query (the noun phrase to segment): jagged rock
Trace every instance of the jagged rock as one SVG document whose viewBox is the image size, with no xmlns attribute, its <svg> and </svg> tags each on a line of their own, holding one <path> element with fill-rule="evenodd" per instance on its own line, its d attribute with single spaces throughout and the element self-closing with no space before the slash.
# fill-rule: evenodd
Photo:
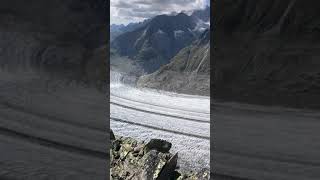
<svg viewBox="0 0 320 180">
<path fill-rule="evenodd" d="M 160 152 L 167 153 L 168 153 L 171 148 L 172 144 L 171 143 L 164 140 L 158 139 L 151 139 L 149 143 L 148 142 L 146 146 L 145 147 L 145 151 L 147 152 L 151 150 L 156 150 Z"/>
<path fill-rule="evenodd" d="M 168 176 L 171 177 L 176 177 L 174 176 L 178 173 L 175 170 L 177 166 L 178 154 L 177 152 L 173 157 L 170 158 L 163 168 L 158 177 L 158 180 L 166 180 Z"/>
<path fill-rule="evenodd" d="M 110 130 L 110 140 L 115 140 L 115 136 L 112 130 Z"/>
<path fill-rule="evenodd" d="M 110 168 L 111 175 L 111 179 L 116 180 L 123 180 L 127 179 L 134 180 L 166 180 L 185 179 L 200 180 L 209 179 L 209 172 L 205 170 L 197 173 L 196 172 L 184 173 L 177 171 L 177 166 L 178 154 L 172 155 L 169 151 L 171 147 L 171 143 L 158 139 L 152 140 L 148 143 L 139 142 L 132 138 L 126 137 L 119 137 L 115 136 L 115 140 L 111 140 L 112 145 L 110 150 L 111 158 L 111 170 Z M 149 146 L 149 149 L 146 147 Z"/>
<path fill-rule="evenodd" d="M 136 153 L 143 152 L 143 149 L 145 146 L 141 144 L 139 145 L 138 146 L 134 148 L 134 152 Z"/>
<path fill-rule="evenodd" d="M 170 154 L 165 154 L 155 150 L 150 150 L 149 152 L 145 154 L 143 158 L 141 163 L 143 164 L 143 170 L 141 174 L 141 179 L 146 180 L 153 180 L 158 179 L 160 173 L 162 169 L 165 165 L 168 160 L 168 157 L 170 157 Z"/>
<path fill-rule="evenodd" d="M 121 149 L 121 143 L 120 145 L 121 141 L 113 139 L 115 140 L 113 141 L 112 142 L 112 147 L 115 151 L 119 151 L 120 147 Z"/>
</svg>

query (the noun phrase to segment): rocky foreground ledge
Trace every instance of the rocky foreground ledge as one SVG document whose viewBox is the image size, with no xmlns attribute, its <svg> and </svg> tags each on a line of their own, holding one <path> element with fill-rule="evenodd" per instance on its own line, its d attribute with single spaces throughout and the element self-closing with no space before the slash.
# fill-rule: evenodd
<svg viewBox="0 0 320 180">
<path fill-rule="evenodd" d="M 138 141 L 132 138 L 126 137 L 119 137 L 114 135 L 112 130 L 110 135 L 111 139 L 111 143 L 110 156 L 111 160 L 110 171 L 111 175 L 110 179 L 117 180 L 186 180 L 206 180 L 210 179 L 210 174 L 208 170 L 203 170 L 199 172 L 183 172 L 178 169 L 177 163 L 178 157 L 178 153 L 174 154 L 174 155 L 169 152 L 171 148 L 172 144 L 166 141 L 158 139 L 152 139 L 147 143 Z"/>
</svg>

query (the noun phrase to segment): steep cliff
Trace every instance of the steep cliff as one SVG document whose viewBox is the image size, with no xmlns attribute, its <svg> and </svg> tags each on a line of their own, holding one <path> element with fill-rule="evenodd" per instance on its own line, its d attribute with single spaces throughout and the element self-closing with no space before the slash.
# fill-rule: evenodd
<svg viewBox="0 0 320 180">
<path fill-rule="evenodd" d="M 320 98 L 320 53 L 319 49 L 320 45 L 320 14 L 319 10 L 320 6 L 320 2 L 315 2 L 300 0 L 285 0 L 281 1 L 273 0 L 226 0 L 222 1 L 216 1 L 212 4 L 214 9 L 213 13 L 214 21 L 213 25 L 215 29 L 213 34 L 214 44 L 213 58 L 214 74 L 213 80 L 214 90 L 214 98 L 219 100 L 238 101 L 253 103 L 275 105 L 280 105 L 297 107 L 320 108 L 319 102 Z"/>
<path fill-rule="evenodd" d="M 138 82 L 138 86 L 159 89 L 168 91 L 172 91 L 182 93 L 204 95 L 208 96 L 210 93 L 210 31 L 206 30 L 200 37 L 199 39 L 194 42 L 189 46 L 183 49 L 175 56 L 171 59 L 169 64 L 163 66 L 157 71 L 151 74 L 140 77 Z"/>
<path fill-rule="evenodd" d="M 0 11 L 0 66 L 2 71 L 8 71 L 13 72 L 18 71 L 31 71 L 57 74 L 74 79 L 86 79 L 90 78 L 105 79 L 105 77 L 92 76 L 91 71 L 104 71 L 102 65 L 106 68 L 107 52 L 96 50 L 107 43 L 107 29 L 105 25 L 107 21 L 106 10 L 106 5 L 104 0 L 68 0 L 64 1 L 56 0 L 47 1 L 37 0 L 25 1 L 15 0 L 11 0 L 1 4 Z M 96 59 L 98 52 L 105 59 Z M 99 65 L 92 69 L 92 64 Z"/>
</svg>

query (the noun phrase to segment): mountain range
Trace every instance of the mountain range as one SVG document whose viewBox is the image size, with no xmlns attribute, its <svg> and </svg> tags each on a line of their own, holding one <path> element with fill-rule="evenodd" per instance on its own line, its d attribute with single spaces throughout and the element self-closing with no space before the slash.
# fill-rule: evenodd
<svg viewBox="0 0 320 180">
<path fill-rule="evenodd" d="M 208 15 L 210 7 L 205 9 L 196 11 L 190 16 L 182 12 L 175 15 L 159 15 L 136 26 L 136 29 L 123 33 L 115 38 L 111 43 L 111 46 L 119 55 L 128 57 L 143 68 L 145 72 L 150 73 L 154 72 L 159 69 L 163 65 L 168 64 L 173 57 L 182 49 L 189 45 L 200 37 L 203 32 L 210 27 L 210 23 L 207 21 L 209 17 Z"/>
<path fill-rule="evenodd" d="M 128 32 L 135 30 L 147 24 L 147 23 L 153 18 L 145 19 L 145 20 L 141 22 L 134 22 L 127 24 L 129 25 L 119 24 L 111 24 L 110 27 L 110 41 L 112 41 L 117 37 L 122 34 Z M 207 6 L 203 9 L 201 9 L 193 11 L 191 15 L 192 17 L 207 23 L 210 21 L 210 8 L 211 7 Z M 172 13 L 168 15 L 174 16 L 178 14 L 179 13 L 173 12 Z"/>
</svg>

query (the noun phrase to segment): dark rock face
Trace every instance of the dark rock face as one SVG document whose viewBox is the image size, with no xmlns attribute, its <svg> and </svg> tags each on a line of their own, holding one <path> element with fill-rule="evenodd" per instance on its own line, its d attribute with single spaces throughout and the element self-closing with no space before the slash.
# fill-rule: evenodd
<svg viewBox="0 0 320 180">
<path fill-rule="evenodd" d="M 320 96 L 320 51 L 318 51 L 320 40 L 319 22 L 320 16 L 318 9 L 320 8 L 320 3 L 316 2 L 312 3 L 308 1 L 298 0 L 271 1 L 267 0 L 256 1 L 252 0 L 227 0 L 225 1 L 217 1 L 213 3 L 214 28 L 215 26 L 213 59 L 214 65 L 214 95 L 216 99 L 275 105 L 281 105 L 297 107 L 320 108 L 319 104 Z"/>
<path fill-rule="evenodd" d="M 159 175 L 158 179 L 168 179 L 166 178 L 171 177 L 175 178 L 180 175 L 179 174 L 179 172 L 178 174 L 175 170 L 177 166 L 178 157 L 178 153 L 175 154 L 175 155 L 171 157 L 163 167 L 160 174 Z"/>
<path fill-rule="evenodd" d="M 1 15 L 0 19 L 0 65 L 2 70 L 8 70 L 13 72 L 17 70 L 32 71 L 39 71 L 49 73 L 62 74 L 67 77 L 85 79 L 91 78 L 106 79 L 101 74 L 106 71 L 100 67 L 106 67 L 106 62 L 107 52 L 101 51 L 101 47 L 106 45 L 107 39 L 106 34 L 107 30 L 105 27 L 107 19 L 106 12 L 106 5 L 104 0 L 67 0 L 62 2 L 58 0 L 46 1 L 37 0 L 27 1 L 12 0 L 2 3 L 0 10 Z M 101 72 L 98 77 L 92 74 L 93 66 L 97 69 L 99 66 Z M 96 58 L 99 56 L 105 59 Z"/>
<path fill-rule="evenodd" d="M 192 94 L 204 95 L 209 96 L 210 92 L 210 31 L 208 30 L 201 35 L 199 39 L 194 42 L 189 46 L 181 50 L 176 56 L 172 58 L 170 63 L 162 67 L 157 71 L 151 74 L 140 77 L 138 82 L 138 86 L 159 89 L 168 91 L 172 91 L 181 93 Z"/>
<path fill-rule="evenodd" d="M 155 71 L 162 65 L 168 63 L 171 58 L 179 52 L 183 48 L 188 45 L 195 40 L 196 36 L 192 30 L 197 26 L 196 22 L 194 18 L 183 13 L 181 13 L 175 16 L 159 15 L 152 19 L 148 22 L 144 26 L 133 31 L 125 33 L 119 36 L 112 42 L 111 47 L 115 49 L 122 56 L 128 56 L 132 59 L 134 59 L 137 63 L 141 64 L 145 71 L 150 73 Z"/>
<path fill-rule="evenodd" d="M 110 140 L 115 140 L 115 136 L 112 130 L 110 130 Z"/>
<path fill-rule="evenodd" d="M 171 148 L 172 144 L 169 142 L 159 139 L 152 139 L 146 146 L 147 151 L 155 149 L 156 150 L 164 153 L 168 153 Z"/>
<path fill-rule="evenodd" d="M 210 179 L 208 170 L 204 170 L 200 172 L 188 172 L 180 173 L 177 167 L 178 154 L 172 155 L 169 151 L 171 147 L 171 143 L 161 140 L 156 139 L 152 140 L 148 143 L 139 142 L 131 138 L 125 137 L 117 137 L 116 135 L 115 139 L 111 140 L 111 147 L 110 151 L 111 161 L 110 168 L 111 175 L 110 179 L 121 179 L 144 180 L 172 180 L 176 179 L 183 180 L 206 180 Z"/>
</svg>

